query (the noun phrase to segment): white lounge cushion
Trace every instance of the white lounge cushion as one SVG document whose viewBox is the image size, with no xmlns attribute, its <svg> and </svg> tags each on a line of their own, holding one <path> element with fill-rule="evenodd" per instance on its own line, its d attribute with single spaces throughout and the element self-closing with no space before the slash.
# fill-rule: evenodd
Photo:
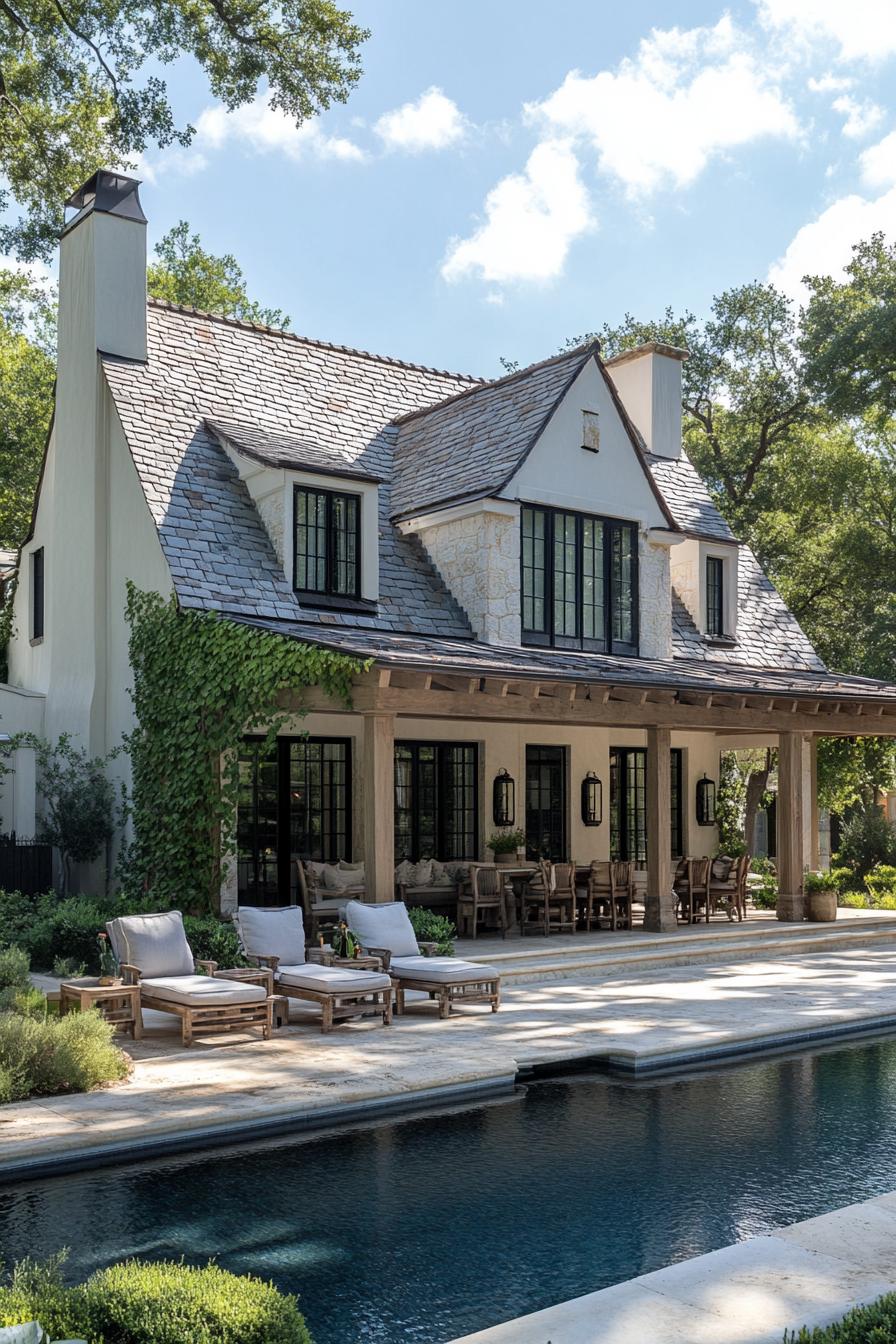
<svg viewBox="0 0 896 1344">
<path fill-rule="evenodd" d="M 391 974 L 401 980 L 449 984 L 493 980 L 499 979 L 499 973 L 491 966 L 451 957 L 427 957 L 419 956 L 392 956 L 390 967 Z"/>
<path fill-rule="evenodd" d="M 365 947 L 387 949 L 394 956 L 416 956 L 419 951 L 417 940 L 405 906 L 402 902 L 371 904 L 351 900 L 346 903 L 345 919 L 351 930 Z"/>
<path fill-rule="evenodd" d="M 370 991 L 390 988 L 391 982 L 389 975 L 378 972 L 306 963 L 299 965 L 278 967 L 277 984 L 329 993 Z"/>
<path fill-rule="evenodd" d="M 260 986 L 199 975 L 183 975 L 183 976 L 140 978 L 141 990 L 151 997 L 187 1006 L 220 1007 L 266 1000 L 266 990 Z"/>
<path fill-rule="evenodd" d="M 123 916 L 109 922 L 107 926 L 113 946 L 119 960 L 138 967 L 142 977 L 151 977 L 192 975 L 195 969 L 193 954 L 186 939 L 181 911 L 170 911 L 159 913 Z"/>
<path fill-rule="evenodd" d="M 295 906 L 276 908 L 238 907 L 237 920 L 242 946 L 247 956 L 276 956 L 282 961 L 292 964 L 302 963 L 305 959 L 305 940 L 301 907 Z"/>
</svg>

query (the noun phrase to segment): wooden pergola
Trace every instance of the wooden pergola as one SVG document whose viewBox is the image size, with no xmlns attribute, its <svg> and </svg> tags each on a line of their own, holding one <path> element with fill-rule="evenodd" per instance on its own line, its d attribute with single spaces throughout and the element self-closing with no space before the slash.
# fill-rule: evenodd
<svg viewBox="0 0 896 1344">
<path fill-rule="evenodd" d="M 646 732 L 647 808 L 646 929 L 664 931 L 675 927 L 671 854 L 671 805 L 668 763 L 672 731 L 778 736 L 778 916 L 782 919 L 804 918 L 803 875 L 808 862 L 818 858 L 804 853 L 802 768 L 803 742 L 825 736 L 896 736 L 896 687 L 826 674 L 816 677 L 769 674 L 767 679 L 753 669 L 720 668 L 729 682 L 741 679 L 743 689 L 695 689 L 691 686 L 641 685 L 560 677 L 549 680 L 526 675 L 507 677 L 416 666 L 378 662 L 355 682 L 351 710 L 315 691 L 302 701 L 309 711 L 358 713 L 364 718 L 363 808 L 368 892 L 377 900 L 393 900 L 393 768 L 396 721 L 404 717 L 586 727 L 641 729 Z M 774 682 L 801 682 L 796 690 L 779 689 Z"/>
</svg>

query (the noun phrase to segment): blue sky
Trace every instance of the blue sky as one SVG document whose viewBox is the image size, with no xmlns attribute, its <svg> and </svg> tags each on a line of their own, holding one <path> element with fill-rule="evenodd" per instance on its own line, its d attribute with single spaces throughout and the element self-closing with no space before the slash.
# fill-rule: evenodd
<svg viewBox="0 0 896 1344">
<path fill-rule="evenodd" d="M 670 306 L 705 314 L 714 292 L 756 278 L 773 278 L 798 300 L 802 273 L 840 271 L 852 243 L 878 229 L 896 235 L 896 2 L 882 0 L 748 0 L 736 5 L 558 0 L 456 0 L 441 6 L 420 0 L 358 0 L 352 11 L 372 33 L 363 51 L 364 75 L 349 101 L 299 130 L 259 102 L 229 117 L 211 98 L 198 74 L 183 63 L 167 76 L 178 114 L 198 127 L 190 150 L 149 151 L 141 168 L 151 242 L 184 217 L 212 251 L 236 254 L 255 298 L 286 310 L 301 333 L 455 370 L 494 375 L 501 355 L 527 362 L 552 354 L 563 340 L 632 312 L 645 318 Z"/>
</svg>

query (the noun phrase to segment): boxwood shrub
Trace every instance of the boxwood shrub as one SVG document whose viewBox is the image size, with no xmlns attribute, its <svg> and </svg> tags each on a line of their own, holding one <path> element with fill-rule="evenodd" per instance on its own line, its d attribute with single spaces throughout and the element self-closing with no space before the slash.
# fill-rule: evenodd
<svg viewBox="0 0 896 1344">
<path fill-rule="evenodd" d="M 54 1336 L 60 1333 L 78 1336 L 97 1344 L 209 1344 L 312 1344 L 296 1299 L 253 1277 L 234 1275 L 213 1264 L 194 1268 L 181 1263 L 126 1261 L 95 1273 L 82 1285 L 67 1289 L 62 1285 L 59 1256 L 45 1267 L 27 1263 L 14 1270 L 9 1286 L 0 1290 L 0 1323 L 13 1324 L 39 1318 Z"/>
<path fill-rule="evenodd" d="M 797 1333 L 786 1332 L 784 1338 L 785 1344 L 896 1344 L 896 1294 L 891 1293 L 866 1306 L 859 1306 L 848 1312 L 841 1320 L 826 1327 L 803 1328 Z"/>
<path fill-rule="evenodd" d="M 0 1011 L 0 1103 L 20 1101 L 30 1097 L 86 1092 L 100 1085 L 126 1078 L 130 1066 L 127 1056 L 113 1044 L 111 1026 L 95 1011 L 69 1014 L 62 1018 L 36 1012 L 30 1003 L 23 1011 Z"/>
</svg>

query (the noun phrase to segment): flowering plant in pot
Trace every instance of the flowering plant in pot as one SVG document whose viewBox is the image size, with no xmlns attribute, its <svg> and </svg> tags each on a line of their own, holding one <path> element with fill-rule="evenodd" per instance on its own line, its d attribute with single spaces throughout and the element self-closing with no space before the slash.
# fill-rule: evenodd
<svg viewBox="0 0 896 1344">
<path fill-rule="evenodd" d="M 489 837 L 488 846 L 492 851 L 495 863 L 500 866 L 512 866 L 516 861 L 518 851 L 525 846 L 525 833 L 521 830 L 516 830 L 495 832 Z"/>
<path fill-rule="evenodd" d="M 120 968 L 106 932 L 99 932 L 97 939 L 98 944 L 99 984 L 104 985 L 113 985 L 120 982 Z"/>
</svg>

